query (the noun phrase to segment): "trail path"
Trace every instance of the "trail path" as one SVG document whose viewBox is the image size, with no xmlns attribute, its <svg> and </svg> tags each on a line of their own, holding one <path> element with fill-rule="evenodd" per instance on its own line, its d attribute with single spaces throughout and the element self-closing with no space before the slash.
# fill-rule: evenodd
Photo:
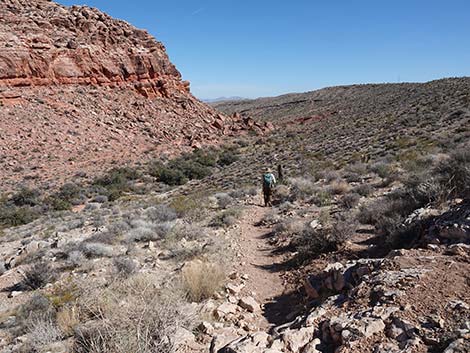
<svg viewBox="0 0 470 353">
<path fill-rule="evenodd" d="M 258 224 L 262 220 L 264 216 L 270 212 L 270 208 L 261 207 L 261 200 L 256 200 L 256 203 L 250 205 L 245 211 L 240 223 L 240 234 L 239 243 L 241 256 L 237 268 L 238 273 L 249 275 L 243 292 L 254 297 L 264 308 L 258 324 L 258 328 L 267 328 L 276 321 L 275 316 L 281 314 L 277 307 L 277 298 L 282 296 L 284 290 L 284 286 L 279 269 L 279 265 L 282 261 L 282 256 L 272 252 L 277 248 L 269 243 L 269 239 L 272 229 Z"/>
</svg>

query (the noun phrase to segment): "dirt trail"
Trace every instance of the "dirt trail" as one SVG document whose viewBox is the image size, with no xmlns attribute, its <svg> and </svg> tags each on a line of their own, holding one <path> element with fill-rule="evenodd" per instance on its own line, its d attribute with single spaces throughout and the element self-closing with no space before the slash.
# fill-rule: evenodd
<svg viewBox="0 0 470 353">
<path fill-rule="evenodd" d="M 282 297 L 284 290 L 284 286 L 279 265 L 282 261 L 282 256 L 272 252 L 277 248 L 269 243 L 269 239 L 272 229 L 258 224 L 262 219 L 271 210 L 261 206 L 261 200 L 257 201 L 250 205 L 245 211 L 240 223 L 240 251 L 241 255 L 237 269 L 238 273 L 249 275 L 243 292 L 248 295 L 252 295 L 264 308 L 263 313 L 258 324 L 258 328 L 266 328 L 270 326 L 275 322 L 277 298 Z"/>
</svg>

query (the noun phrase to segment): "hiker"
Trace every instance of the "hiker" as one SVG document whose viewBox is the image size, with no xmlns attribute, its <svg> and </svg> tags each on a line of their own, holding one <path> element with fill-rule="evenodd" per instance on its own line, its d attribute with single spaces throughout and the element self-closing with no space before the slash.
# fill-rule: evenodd
<svg viewBox="0 0 470 353">
<path fill-rule="evenodd" d="M 273 189 L 276 183 L 276 181 L 275 177 L 270 169 L 268 169 L 263 176 L 263 191 L 265 207 L 270 206 L 272 206 L 271 199 Z"/>
</svg>

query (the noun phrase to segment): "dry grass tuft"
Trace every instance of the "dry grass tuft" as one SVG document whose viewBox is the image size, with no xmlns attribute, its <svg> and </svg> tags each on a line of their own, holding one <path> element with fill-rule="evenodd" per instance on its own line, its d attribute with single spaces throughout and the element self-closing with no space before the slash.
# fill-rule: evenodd
<svg viewBox="0 0 470 353">
<path fill-rule="evenodd" d="M 220 265 L 205 261 L 199 260 L 195 260 L 188 263 L 183 267 L 182 272 L 183 285 L 186 291 L 187 297 L 190 301 L 200 302 L 211 297 L 217 290 L 221 288 L 225 275 Z"/>
</svg>

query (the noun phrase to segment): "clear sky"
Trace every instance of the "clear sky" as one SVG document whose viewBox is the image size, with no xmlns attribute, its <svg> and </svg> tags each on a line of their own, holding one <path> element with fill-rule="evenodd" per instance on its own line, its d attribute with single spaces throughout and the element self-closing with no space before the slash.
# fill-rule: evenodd
<svg viewBox="0 0 470 353">
<path fill-rule="evenodd" d="M 63 5 L 84 4 L 98 8 L 117 18 L 124 19 L 137 27 L 146 29 L 165 45 L 172 61 L 182 73 L 184 79 L 191 81 L 192 92 L 200 98 L 210 98 L 234 96 L 251 97 L 276 95 L 291 92 L 302 92 L 333 85 L 374 82 L 423 81 L 452 76 L 470 76 L 470 0 L 217 0 L 59 0 Z"/>
</svg>

